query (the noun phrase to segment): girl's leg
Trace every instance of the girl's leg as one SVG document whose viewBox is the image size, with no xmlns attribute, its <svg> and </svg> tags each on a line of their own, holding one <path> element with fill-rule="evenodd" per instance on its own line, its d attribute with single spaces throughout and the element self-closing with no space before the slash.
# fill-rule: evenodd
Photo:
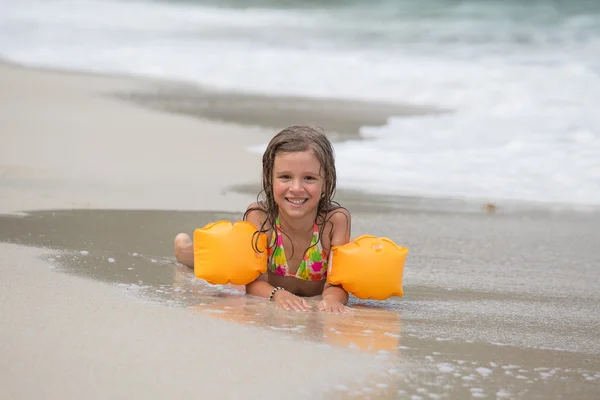
<svg viewBox="0 0 600 400">
<path fill-rule="evenodd" d="M 191 268 L 193 268 L 194 264 L 194 254 L 193 243 L 189 235 L 183 233 L 179 233 L 175 238 L 175 256 L 178 262 Z"/>
</svg>

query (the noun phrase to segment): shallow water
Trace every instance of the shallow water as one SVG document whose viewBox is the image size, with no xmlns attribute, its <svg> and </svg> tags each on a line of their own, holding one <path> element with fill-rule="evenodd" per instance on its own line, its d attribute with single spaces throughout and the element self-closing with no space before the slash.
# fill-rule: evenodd
<svg viewBox="0 0 600 400">
<path fill-rule="evenodd" d="M 352 298 L 350 304 L 356 312 L 352 317 L 317 313 L 291 313 L 276 309 L 269 302 L 245 296 L 242 288 L 235 286 L 213 286 L 196 279 L 189 268 L 176 264 L 172 255 L 172 239 L 180 231 L 191 233 L 195 228 L 219 219 L 238 219 L 240 215 L 226 213 L 112 210 L 64 210 L 32 212 L 19 216 L 0 216 L 0 241 L 63 250 L 47 260 L 58 270 L 118 285 L 138 301 L 150 301 L 188 309 L 192 312 L 278 332 L 294 340 L 309 340 L 320 346 L 333 346 L 372 353 L 391 368 L 368 381 L 332 388 L 329 397 L 440 398 L 488 397 L 493 398 L 596 398 L 600 392 L 600 325 L 598 284 L 600 275 L 600 249 L 596 246 L 599 215 L 564 213 L 487 215 L 481 213 L 417 212 L 354 213 L 353 235 L 376 232 L 409 247 L 405 276 L 405 297 L 378 302 Z"/>
</svg>

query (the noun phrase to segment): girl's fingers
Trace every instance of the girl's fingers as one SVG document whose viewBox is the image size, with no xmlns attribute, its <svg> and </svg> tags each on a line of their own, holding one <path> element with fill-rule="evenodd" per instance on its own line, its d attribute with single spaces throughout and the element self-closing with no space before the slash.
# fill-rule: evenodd
<svg viewBox="0 0 600 400">
<path fill-rule="evenodd" d="M 292 299 L 286 299 L 275 304 L 286 311 L 292 310 L 297 311 L 308 311 L 312 310 L 312 306 L 304 299 L 300 298 Z"/>
<path fill-rule="evenodd" d="M 303 309 L 301 305 L 296 302 L 289 301 L 287 302 L 282 302 L 280 305 L 280 307 L 287 311 L 293 310 L 294 311 L 303 311 Z"/>
<path fill-rule="evenodd" d="M 352 315 L 354 313 L 352 309 L 351 308 L 346 306 L 342 306 L 341 313 L 345 315 Z"/>
<path fill-rule="evenodd" d="M 299 306 L 299 311 L 307 311 L 311 310 L 311 308 L 309 304 L 303 299 L 301 299 L 297 304 L 298 308 Z"/>
<path fill-rule="evenodd" d="M 320 301 L 317 306 L 318 310 L 328 312 L 333 314 L 352 315 L 354 311 L 350 308 L 344 305 L 326 306 L 324 302 Z"/>
<path fill-rule="evenodd" d="M 290 309 L 290 305 L 289 302 L 285 302 L 281 301 L 281 302 L 276 303 L 276 307 L 277 306 L 287 311 L 291 310 Z"/>
</svg>

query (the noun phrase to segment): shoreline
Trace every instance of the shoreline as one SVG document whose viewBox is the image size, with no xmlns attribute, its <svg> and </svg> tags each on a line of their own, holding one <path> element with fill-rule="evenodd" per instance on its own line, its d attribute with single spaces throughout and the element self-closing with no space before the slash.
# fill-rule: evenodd
<svg viewBox="0 0 600 400">
<path fill-rule="evenodd" d="M 350 210 L 362 213 L 382 213 L 391 214 L 400 212 L 409 213 L 456 214 L 514 215 L 529 216 L 549 216 L 557 214 L 561 214 L 578 216 L 583 215 L 600 215 L 600 205 L 586 205 L 507 200 L 505 201 L 489 202 L 484 199 L 449 197 L 432 197 L 373 193 L 351 189 L 337 188 L 334 200 L 338 202 Z M 231 186 L 228 190 L 235 193 L 254 194 L 259 192 L 262 188 L 257 184 L 241 184 Z"/>
<path fill-rule="evenodd" d="M 255 200 L 260 190 L 259 181 L 260 172 L 256 167 L 260 162 L 260 154 L 249 151 L 248 147 L 264 144 L 276 130 L 284 128 L 283 121 L 313 121 L 315 126 L 324 126 L 330 139 L 335 143 L 350 140 L 368 140 L 361 137 L 358 130 L 360 126 L 385 124 L 390 116 L 417 116 L 447 113 L 452 111 L 431 107 L 424 107 L 407 104 L 392 104 L 334 99 L 322 99 L 288 96 L 275 96 L 213 90 L 188 82 L 122 74 L 107 74 L 85 71 L 29 66 L 16 63 L 0 58 L 0 69 L 23 70 L 41 74 L 48 73 L 83 80 L 87 77 L 110 82 L 108 89 L 93 85 L 92 95 L 117 99 L 150 111 L 156 111 L 177 117 L 190 117 L 203 124 L 206 128 L 220 131 L 219 127 L 225 125 L 240 132 L 245 138 L 236 135 L 231 139 L 244 146 L 237 152 L 232 152 L 232 158 L 238 158 L 242 153 L 245 159 L 254 159 L 254 178 L 245 177 L 228 186 L 220 186 L 215 188 L 222 196 L 244 197 L 246 204 Z M 375 203 L 376 212 L 398 211 L 479 213 L 490 214 L 505 214 L 600 213 L 600 204 L 575 204 L 506 199 L 490 201 L 483 198 L 388 194 L 338 188 L 336 199 L 362 212 L 367 201 Z M 226 205 L 231 202 L 213 201 L 211 211 L 243 211 L 245 205 L 241 202 L 236 206 Z M 22 175 L 29 172 L 0 165 L 0 176 Z M 248 132 L 254 136 L 260 134 L 262 141 L 248 140 Z M 197 208 L 189 205 L 175 208 L 179 210 L 193 210 Z M 12 210 L 15 212 L 38 209 L 34 207 Z M 140 208 L 132 203 L 126 207 L 133 210 Z M 82 208 L 93 207 L 97 205 L 82 203 Z M 293 110 L 296 106 L 302 110 L 296 115 Z M 165 205 L 153 208 L 168 209 Z M 110 205 L 109 208 L 124 208 Z M 217 204 L 226 206 L 221 209 Z"/>
</svg>

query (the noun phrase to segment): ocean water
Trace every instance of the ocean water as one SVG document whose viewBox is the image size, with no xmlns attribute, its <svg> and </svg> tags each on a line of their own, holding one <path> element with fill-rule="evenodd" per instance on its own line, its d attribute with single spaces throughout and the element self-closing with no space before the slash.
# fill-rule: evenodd
<svg viewBox="0 0 600 400">
<path fill-rule="evenodd" d="M 386 126 L 362 128 L 361 134 L 368 140 L 336 144 L 340 187 L 390 194 L 462 198 L 501 203 L 505 201 L 529 201 L 580 206 L 600 206 L 600 43 L 600 2 L 593 0 L 502 0 L 269 1 L 31 0 L 0 0 L 0 57 L 28 65 L 182 79 L 219 89 L 258 93 L 385 101 L 441 107 L 452 111 L 441 115 L 390 119 Z"/>
</svg>

